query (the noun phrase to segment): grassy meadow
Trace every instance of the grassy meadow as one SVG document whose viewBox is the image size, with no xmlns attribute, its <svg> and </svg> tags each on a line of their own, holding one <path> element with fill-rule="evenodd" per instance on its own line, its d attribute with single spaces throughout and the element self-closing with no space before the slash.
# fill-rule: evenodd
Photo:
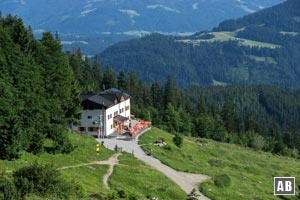
<svg viewBox="0 0 300 200">
<path fill-rule="evenodd" d="M 172 200 L 177 198 L 185 199 L 186 195 L 180 188 L 161 173 L 150 167 L 129 154 L 123 154 L 119 156 L 120 165 L 115 165 L 113 173 L 109 180 L 109 185 L 111 189 L 108 189 L 103 185 L 102 180 L 104 175 L 107 171 L 109 166 L 93 164 L 90 165 L 64 169 L 60 171 L 64 179 L 70 182 L 74 181 L 82 186 L 86 192 L 86 196 L 84 199 L 92 200 L 97 199 L 103 199 L 108 196 L 112 198 L 119 199 L 117 194 L 120 190 L 125 192 L 127 197 L 121 199 L 146 199 L 147 196 L 158 196 L 159 199 Z M 115 153 L 111 150 L 105 149 L 101 147 L 100 153 L 97 157 L 96 150 L 96 146 L 97 142 L 94 138 L 87 135 L 81 135 L 73 133 L 69 133 L 69 137 L 73 145 L 76 147 L 74 151 L 69 154 L 50 154 L 45 152 L 38 156 L 33 155 L 22 151 L 20 159 L 12 161 L 0 160 L 0 177 L 2 172 L 9 176 L 12 175 L 12 172 L 24 166 L 28 166 L 37 162 L 42 164 L 51 163 L 57 168 L 65 166 L 71 166 L 79 164 L 102 160 L 106 160 Z M 26 196 L 26 200 L 38 200 L 47 199 L 49 198 L 33 195 Z M 44 146 L 49 146 L 51 145 L 48 140 Z"/>
<path fill-rule="evenodd" d="M 166 200 L 185 200 L 187 196 L 184 191 L 180 189 L 180 187 L 175 184 L 161 173 L 137 159 L 130 154 L 124 154 L 119 156 L 120 164 L 115 166 L 114 172 L 109 180 L 109 185 L 111 185 L 114 190 L 124 190 L 129 195 L 134 195 L 139 199 L 143 199 L 148 196 L 149 197 L 157 197 L 161 200 L 163 199 Z"/>
<path fill-rule="evenodd" d="M 208 33 L 214 35 L 214 38 L 208 39 L 187 39 L 177 40 L 177 41 L 191 44 L 195 45 L 199 45 L 203 42 L 222 42 L 231 40 L 235 40 L 239 42 L 240 45 L 254 47 L 262 47 L 274 49 L 274 48 L 278 48 L 281 46 L 275 44 L 262 42 L 251 40 L 240 38 L 236 37 L 236 31 L 232 31 L 234 32 L 210 32 Z"/>
<path fill-rule="evenodd" d="M 278 176 L 292 176 L 296 177 L 296 185 L 299 185 L 300 175 L 300 160 L 293 159 L 288 157 L 277 156 L 270 153 L 262 152 L 257 152 L 251 149 L 244 148 L 236 145 L 217 142 L 210 140 L 197 138 L 185 138 L 181 148 L 174 145 L 172 141 L 173 135 L 159 129 L 154 128 L 140 137 L 140 143 L 146 152 L 151 152 L 152 155 L 160 160 L 167 165 L 175 169 L 186 172 L 196 173 L 209 175 L 211 179 L 200 185 L 200 189 L 204 194 L 212 199 L 218 200 L 253 199 L 259 200 L 272 199 L 280 199 L 280 196 L 273 196 L 273 177 Z M 216 175 L 226 174 L 230 177 L 231 183 L 229 187 L 217 187 L 214 182 Z M 154 146 L 153 142 L 162 138 L 165 140 L 167 145 L 163 147 Z M 296 199 L 296 197 L 290 196 L 285 196 L 284 199 Z"/>
</svg>

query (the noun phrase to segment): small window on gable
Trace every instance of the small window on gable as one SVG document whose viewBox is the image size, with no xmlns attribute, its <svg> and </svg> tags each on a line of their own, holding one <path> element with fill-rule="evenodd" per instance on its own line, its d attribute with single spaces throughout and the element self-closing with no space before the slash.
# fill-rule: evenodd
<svg viewBox="0 0 300 200">
<path fill-rule="evenodd" d="M 88 116 L 88 119 L 92 119 L 92 116 Z"/>
</svg>

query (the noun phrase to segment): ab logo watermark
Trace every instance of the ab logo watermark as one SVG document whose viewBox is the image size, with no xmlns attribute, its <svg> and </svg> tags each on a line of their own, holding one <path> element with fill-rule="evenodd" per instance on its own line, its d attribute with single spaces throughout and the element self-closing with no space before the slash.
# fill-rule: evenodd
<svg viewBox="0 0 300 200">
<path fill-rule="evenodd" d="M 295 195 L 295 177 L 274 177 L 274 195 Z"/>
</svg>

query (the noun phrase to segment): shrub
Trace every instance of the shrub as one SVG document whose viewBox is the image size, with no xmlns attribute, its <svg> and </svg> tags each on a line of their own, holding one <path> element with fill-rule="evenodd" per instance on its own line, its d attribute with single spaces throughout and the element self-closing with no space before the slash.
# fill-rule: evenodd
<svg viewBox="0 0 300 200">
<path fill-rule="evenodd" d="M 216 159 L 212 159 L 207 162 L 212 166 L 217 167 L 221 167 L 222 165 L 222 164 L 221 160 Z"/>
<path fill-rule="evenodd" d="M 187 199 L 188 200 L 197 200 L 199 196 L 199 193 L 198 195 L 195 188 L 193 188 L 193 190 L 188 194 Z"/>
<path fill-rule="evenodd" d="M 16 189 L 15 185 L 14 185 L 13 181 L 4 176 L 1 176 L 0 174 L 0 200 L 15 200 L 20 199 L 19 194 Z"/>
<path fill-rule="evenodd" d="M 172 147 L 168 145 L 167 145 L 163 147 L 165 150 L 172 151 Z"/>
<path fill-rule="evenodd" d="M 174 138 L 173 136 L 173 141 L 176 146 L 181 147 L 183 141 L 183 137 L 179 134 L 177 134 L 179 133 L 175 134 Z"/>
<path fill-rule="evenodd" d="M 250 145 L 250 147 L 257 151 L 259 151 L 263 149 L 266 143 L 266 142 L 263 136 L 256 134 L 255 134 L 252 139 Z"/>
<path fill-rule="evenodd" d="M 229 187 L 231 185 L 231 181 L 230 177 L 226 174 L 220 174 L 222 175 L 217 175 L 214 179 L 214 183 L 217 187 L 226 188 L 224 187 Z"/>
<path fill-rule="evenodd" d="M 128 195 L 127 194 L 124 190 L 119 190 L 117 193 L 119 198 L 127 198 Z"/>
<path fill-rule="evenodd" d="M 65 199 L 72 195 L 75 195 L 80 198 L 86 196 L 86 192 L 84 187 L 79 183 L 74 181 L 70 183 L 63 180 L 61 176 L 60 171 L 56 170 L 52 165 L 41 165 L 37 163 L 33 163 L 35 164 L 21 168 L 13 173 L 13 181 L 16 188 L 21 197 L 24 198 L 28 194 L 35 194 L 39 196 L 50 197 L 56 197 L 60 199 Z"/>
</svg>

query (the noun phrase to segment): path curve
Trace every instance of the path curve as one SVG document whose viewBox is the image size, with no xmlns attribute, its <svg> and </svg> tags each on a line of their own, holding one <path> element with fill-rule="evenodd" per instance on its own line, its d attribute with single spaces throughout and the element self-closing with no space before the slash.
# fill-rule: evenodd
<svg viewBox="0 0 300 200">
<path fill-rule="evenodd" d="M 107 160 L 100 161 L 96 161 L 88 163 L 83 163 L 75 165 L 61 167 L 56 170 L 62 170 L 71 168 L 75 168 L 84 166 L 95 165 L 95 164 L 102 165 L 109 165 L 109 167 L 107 171 L 104 175 L 102 179 L 104 185 L 109 189 L 110 189 L 109 185 L 108 184 L 108 180 L 111 175 L 113 172 L 114 166 L 119 163 L 118 156 L 121 154 L 114 154 Z"/>
<path fill-rule="evenodd" d="M 198 195 L 201 195 L 197 198 L 200 200 L 209 200 L 209 198 L 200 193 L 197 186 L 200 183 L 208 179 L 209 177 L 205 175 L 198 174 L 194 174 L 182 172 L 177 171 L 170 167 L 162 163 L 157 159 L 151 156 L 146 155 L 145 153 L 138 144 L 138 140 L 132 141 L 128 141 L 112 139 L 98 139 L 99 142 L 104 141 L 104 146 L 107 148 L 114 150 L 115 146 L 122 147 L 122 150 L 127 152 L 129 153 L 133 153 L 135 157 L 143 161 L 164 174 L 180 187 L 188 194 L 195 188 L 197 192 Z"/>
</svg>

